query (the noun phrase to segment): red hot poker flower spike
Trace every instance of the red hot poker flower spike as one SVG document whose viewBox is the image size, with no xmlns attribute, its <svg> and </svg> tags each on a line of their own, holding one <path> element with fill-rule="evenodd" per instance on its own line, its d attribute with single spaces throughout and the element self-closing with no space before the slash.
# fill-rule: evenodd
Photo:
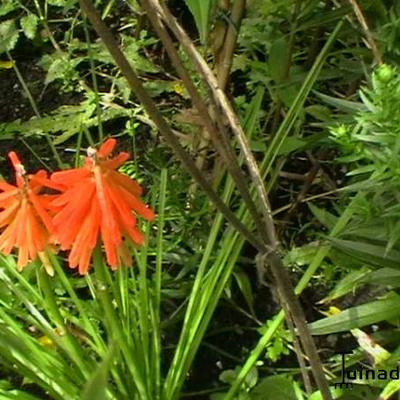
<svg viewBox="0 0 400 400">
<path fill-rule="evenodd" d="M 0 239 L 0 250 L 4 255 L 9 255 L 13 248 L 18 248 L 18 259 L 17 266 L 20 271 L 23 268 L 31 261 L 35 259 L 39 256 L 42 260 L 47 260 L 44 251 L 49 239 L 50 234 L 53 232 L 53 225 L 50 217 L 47 212 L 47 205 L 51 196 L 43 195 L 39 193 L 43 186 L 42 182 L 47 180 L 47 173 L 42 170 L 33 175 L 27 175 L 24 168 L 15 152 L 10 152 L 9 157 L 15 170 L 16 186 L 11 185 L 4 181 L 0 181 L 0 189 L 2 192 L 0 195 L 0 228 L 1 232 Z M 45 263 L 47 271 L 52 275 L 52 271 L 48 269 L 48 263 Z"/>
<path fill-rule="evenodd" d="M 51 203 L 56 213 L 53 222 L 56 233 L 55 237 L 63 250 L 70 249 L 69 264 L 71 268 L 79 267 L 79 274 L 87 273 L 92 253 L 100 237 L 105 249 L 107 262 L 113 270 L 119 267 L 121 257 L 124 264 L 130 264 L 130 259 L 123 239 L 129 239 L 137 245 L 143 244 L 144 239 L 137 227 L 136 215 L 140 215 L 147 220 L 153 220 L 154 212 L 138 199 L 142 193 L 142 189 L 134 180 L 116 171 L 129 157 L 128 153 L 123 152 L 113 158 L 109 157 L 116 145 L 116 139 L 109 139 L 97 150 L 89 148 L 84 167 L 52 173 L 51 180 L 60 187 L 62 194 Z"/>
</svg>

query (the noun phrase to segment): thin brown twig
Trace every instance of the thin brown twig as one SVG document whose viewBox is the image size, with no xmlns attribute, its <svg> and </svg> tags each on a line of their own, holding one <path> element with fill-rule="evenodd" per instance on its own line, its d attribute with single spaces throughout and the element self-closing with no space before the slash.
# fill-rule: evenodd
<svg viewBox="0 0 400 400">
<path fill-rule="evenodd" d="M 330 400 L 331 396 L 314 340 L 309 332 L 304 313 L 296 296 L 287 271 L 278 253 L 278 242 L 268 197 L 261 175 L 254 157 L 251 151 L 246 137 L 240 124 L 237 116 L 233 110 L 224 92 L 219 86 L 215 77 L 205 61 L 199 53 L 188 36 L 170 12 L 167 7 L 162 6 L 155 0 L 148 0 L 160 14 L 162 18 L 178 39 L 191 58 L 195 67 L 207 83 L 220 110 L 221 115 L 225 116 L 233 133 L 238 141 L 260 200 L 267 234 L 264 238 L 265 249 L 264 258 L 270 266 L 281 295 L 281 302 L 285 303 L 294 320 L 305 351 L 308 356 L 314 377 L 324 399 Z"/>
<path fill-rule="evenodd" d="M 163 6 L 156 0 L 146 0 L 151 4 L 174 34 L 178 39 L 183 47 L 191 58 L 194 66 L 201 75 L 209 88 L 217 105 L 217 113 L 226 117 L 229 127 L 232 131 L 237 139 L 244 156 L 246 162 L 251 176 L 256 183 L 256 189 L 263 204 L 269 204 L 268 197 L 264 187 L 263 181 L 258 171 L 257 164 L 251 151 L 238 117 L 234 111 L 225 93 L 220 87 L 216 78 L 207 63 L 198 51 L 187 34 L 167 8 Z M 275 240 L 273 224 L 269 207 L 264 207 L 266 222 L 268 239 L 272 248 L 277 248 L 277 241 Z"/>
<path fill-rule="evenodd" d="M 240 0 L 233 2 L 231 13 L 230 14 L 230 24 L 227 24 L 227 22 L 221 18 L 215 25 L 212 47 L 214 50 L 214 63 L 217 79 L 221 90 L 226 91 L 228 82 L 233 60 L 234 52 L 236 45 L 242 20 L 245 12 L 246 0 Z M 214 166 L 213 175 L 213 181 L 216 182 L 222 176 L 223 172 L 226 168 L 222 163 L 220 159 L 217 159 Z M 220 10 L 229 13 L 229 0 L 220 0 L 219 5 Z M 219 118 L 215 114 L 214 107 L 211 108 L 210 113 L 214 120 L 218 122 Z"/>
<path fill-rule="evenodd" d="M 227 84 L 231 69 L 235 47 L 236 47 L 237 40 L 241 23 L 244 13 L 246 5 L 246 0 L 235 0 L 232 6 L 232 10 L 230 16 L 230 22 L 228 26 L 223 45 L 220 58 L 218 62 L 217 69 L 217 80 L 219 85 L 222 90 L 225 90 Z"/>
<path fill-rule="evenodd" d="M 245 12 L 246 0 L 238 0 L 233 2 L 231 12 L 229 9 L 230 0 L 219 0 L 218 5 L 219 12 L 225 12 L 230 15 L 227 20 L 220 18 L 217 21 L 213 32 L 211 45 L 214 55 L 214 65 L 218 82 L 221 90 L 226 91 L 227 84 L 229 79 L 234 53 L 241 23 Z M 213 182 L 222 176 L 223 172 L 226 168 L 223 164 L 220 159 L 217 159 L 214 166 L 213 177 Z M 214 104 L 209 107 L 211 116 L 215 121 L 220 122 L 218 128 L 222 130 L 224 136 L 227 137 L 225 126 L 216 114 Z M 204 131 L 202 131 L 203 137 L 207 137 Z"/>
<path fill-rule="evenodd" d="M 213 29 L 209 36 L 209 45 L 212 51 L 213 59 L 213 67 L 218 71 L 218 66 L 223 52 L 224 44 L 226 40 L 226 35 L 228 30 L 228 26 L 226 18 L 222 18 L 222 14 L 228 15 L 229 11 L 229 7 L 231 2 L 230 0 L 217 0 L 217 4 L 215 5 L 214 10 L 215 21 Z"/>
<path fill-rule="evenodd" d="M 146 111 L 157 127 L 159 131 L 192 176 L 199 184 L 215 206 L 221 213 L 242 235 L 251 244 L 261 252 L 265 247 L 259 239 L 254 236 L 242 222 L 238 220 L 236 216 L 219 197 L 213 189 L 210 183 L 204 178 L 202 174 L 195 165 L 189 154 L 183 149 L 175 135 L 164 118 L 158 110 L 155 104 L 144 88 L 136 73 L 120 49 L 118 44 L 107 26 L 101 19 L 91 0 L 79 0 L 82 9 L 88 17 L 96 31 L 123 74 L 127 80 L 133 91 L 143 105 Z"/>
<path fill-rule="evenodd" d="M 347 189 L 345 186 L 344 188 L 340 188 L 321 193 L 304 198 L 300 200 L 300 203 L 304 203 L 312 201 L 317 199 L 324 198 L 330 195 L 339 193 L 346 190 Z M 292 203 L 291 203 L 274 210 L 273 209 L 273 214 L 274 216 L 279 214 L 290 209 L 292 207 Z"/>
<path fill-rule="evenodd" d="M 291 16 L 290 26 L 290 31 L 288 43 L 288 54 L 287 59 L 283 67 L 283 72 L 281 82 L 274 82 L 277 84 L 285 82 L 288 83 L 288 78 L 289 78 L 292 65 L 292 61 L 294 48 L 295 38 L 295 34 L 298 23 L 298 15 L 301 10 L 302 0 L 296 0 L 293 12 Z M 275 107 L 275 109 L 271 126 L 271 132 L 276 133 L 278 125 L 281 118 L 283 102 L 280 96 L 278 96 Z"/>
<path fill-rule="evenodd" d="M 283 221 L 282 222 L 282 226 L 288 224 L 291 218 L 299 205 L 305 197 L 310 189 L 314 181 L 315 180 L 320 169 L 320 165 L 318 161 L 314 160 L 310 171 L 306 174 L 306 178 L 302 187 L 296 198 L 291 205 Z"/>
<path fill-rule="evenodd" d="M 297 327 L 304 348 L 308 356 L 315 379 L 324 399 L 330 400 L 331 396 L 325 379 L 315 344 L 308 330 L 304 314 L 292 287 L 287 270 L 284 267 L 282 261 L 277 252 L 277 241 L 275 235 L 275 231 L 267 196 L 261 179 L 261 188 L 258 181 L 261 177 L 237 118 L 224 94 L 219 88 L 212 73 L 210 79 L 213 93 L 224 114 L 228 117 L 229 125 L 237 136 L 245 155 L 253 180 L 255 180 L 258 191 L 261 195 L 263 210 L 266 216 L 265 221 L 268 233 L 268 238 L 264 238 L 264 243 L 260 243 L 235 216 L 214 191 L 208 181 L 204 179 L 189 156 L 182 147 L 170 128 L 143 87 L 137 75 L 124 56 L 113 36 L 98 14 L 90 0 L 80 0 L 81 7 L 88 16 L 96 30 L 137 96 L 160 131 L 185 166 L 224 216 L 264 255 L 266 260 L 271 267 L 272 272 L 283 298 L 281 299 L 290 310 Z M 206 66 L 205 72 L 209 72 L 208 66 L 200 55 L 200 59 Z M 195 58 L 199 54 L 195 51 Z M 183 31 L 179 25 L 178 30 Z M 153 4 L 154 0 L 149 0 Z"/>
<path fill-rule="evenodd" d="M 299 364 L 302 377 L 306 393 L 309 396 L 312 392 L 312 388 L 310 378 L 305 361 L 304 353 L 302 350 L 301 342 L 300 342 L 295 330 L 294 323 L 290 314 L 289 310 L 285 310 L 285 317 L 286 323 L 292 336 L 293 342 L 294 347 Z"/>
<path fill-rule="evenodd" d="M 359 5 L 356 0 L 348 0 L 351 5 L 358 20 L 364 32 L 367 41 L 370 47 L 374 57 L 374 61 L 378 64 L 382 64 L 382 56 L 376 43 L 370 30 L 367 22 Z"/>
<path fill-rule="evenodd" d="M 246 179 L 238 163 L 235 155 L 227 138 L 227 135 L 222 133 L 227 128 L 221 122 L 221 118 L 217 118 L 218 129 L 215 125 L 211 117 L 206 103 L 200 95 L 191 78 L 187 70 L 181 61 L 174 44 L 167 30 L 152 6 L 148 0 L 141 0 L 142 5 L 157 34 L 162 41 L 173 65 L 178 73 L 192 100 L 193 104 L 196 108 L 209 135 L 216 149 L 221 156 L 237 187 L 252 217 L 256 222 L 256 226 L 260 234 L 264 234 L 265 230 L 258 214 L 257 208 L 250 194 Z"/>
</svg>

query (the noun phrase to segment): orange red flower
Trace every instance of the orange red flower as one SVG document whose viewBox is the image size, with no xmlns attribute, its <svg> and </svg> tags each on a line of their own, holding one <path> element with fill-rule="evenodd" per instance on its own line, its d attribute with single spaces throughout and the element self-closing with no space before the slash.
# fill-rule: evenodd
<svg viewBox="0 0 400 400">
<path fill-rule="evenodd" d="M 12 185 L 4 181 L 0 181 L 0 229 L 2 232 L 0 236 L 0 252 L 8 256 L 14 248 L 18 249 L 18 255 L 17 268 L 20 270 L 26 266 L 29 262 L 39 257 L 45 260 L 47 259 L 44 252 L 50 236 L 54 230 L 53 224 L 50 216 L 47 210 L 49 202 L 53 197 L 39 193 L 43 187 L 42 182 L 47 180 L 47 173 L 42 170 L 32 175 L 27 175 L 23 166 L 15 152 L 10 152 L 9 157 L 15 170 L 16 186 Z M 44 263 L 47 268 L 48 263 Z"/>
<path fill-rule="evenodd" d="M 154 212 L 139 200 L 143 189 L 133 180 L 116 170 L 130 157 L 128 153 L 123 152 L 114 157 L 110 156 L 116 145 L 116 139 L 109 139 L 97 150 L 90 147 L 83 167 L 53 173 L 50 178 L 53 183 L 53 188 L 57 187 L 62 193 L 50 203 L 50 207 L 56 213 L 52 221 L 54 227 L 56 240 L 60 245 L 62 250 L 70 250 L 68 261 L 71 268 L 78 267 L 80 275 L 87 273 L 92 253 L 100 239 L 104 246 L 107 263 L 115 270 L 122 262 L 129 265 L 131 261 L 126 246 L 126 241 L 131 240 L 134 244 L 141 245 L 144 241 L 143 235 L 137 228 L 136 214 L 148 220 L 153 220 Z"/>
<path fill-rule="evenodd" d="M 68 262 L 71 268 L 78 268 L 80 274 L 87 273 L 94 248 L 99 244 L 104 244 L 107 263 L 115 270 L 122 263 L 128 265 L 132 262 L 126 245 L 128 240 L 137 245 L 143 244 L 144 240 L 142 233 L 137 228 L 137 214 L 150 221 L 154 218 L 154 212 L 139 200 L 143 190 L 136 182 L 116 170 L 130 157 L 128 153 L 123 152 L 114 157 L 110 157 L 116 145 L 116 139 L 109 139 L 97 150 L 90 147 L 83 167 L 53 173 L 49 179 L 46 172 L 42 170 L 32 175 L 27 175 L 23 166 L 15 153 L 10 151 L 9 156 L 15 171 L 16 186 L 0 180 L 0 252 L 7 255 L 15 248 L 19 250 L 17 266 L 19 271 L 38 256 L 47 270 L 52 275 L 52 270 L 45 252 L 47 244 L 59 244 L 62 250 L 69 250 Z M 42 194 L 45 187 L 57 190 L 57 194 Z"/>
</svg>

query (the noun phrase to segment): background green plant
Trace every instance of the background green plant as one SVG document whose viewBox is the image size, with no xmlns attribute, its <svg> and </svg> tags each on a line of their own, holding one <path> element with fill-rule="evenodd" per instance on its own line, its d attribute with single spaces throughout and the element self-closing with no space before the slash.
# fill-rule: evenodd
<svg viewBox="0 0 400 400">
<path fill-rule="evenodd" d="M 134 152 L 134 161 L 122 167 L 123 172 L 142 181 L 159 215 L 154 229 L 148 228 L 149 246 L 136 252 L 136 268 L 110 274 L 97 257 L 94 275 L 82 279 L 62 270 L 63 258 L 53 259 L 59 275 L 50 280 L 37 264 L 17 275 L 12 256 L 1 260 L 1 302 L 0 315 L 2 382 L 0 393 L 6 398 L 128 398 L 178 398 L 186 394 L 204 398 L 262 399 L 266 392 L 285 399 L 320 398 L 318 392 L 307 398 L 294 360 L 290 335 L 282 325 L 283 318 L 270 291 L 255 281 L 254 253 L 211 207 L 201 190 L 188 190 L 192 182 L 159 138 L 156 130 L 88 23 L 82 19 L 75 1 L 53 1 L 22 2 L 7 0 L 0 5 L 0 59 L 14 61 L 14 69 L 1 69 L 1 79 L 14 79 L 22 88 L 22 103 L 28 98 L 31 111 L 0 123 L 3 156 L 17 137 L 21 146 L 27 145 L 28 164 L 35 168 L 34 156 L 50 166 L 56 165 L 55 154 L 48 155 L 43 138 L 50 142 L 61 163 L 80 164 L 79 150 L 110 135 L 120 137 L 121 146 Z M 314 1 L 250 1 L 241 27 L 229 88 L 252 148 L 260 161 L 276 213 L 292 207 L 302 187 L 283 177 L 282 172 L 308 172 L 308 154 L 313 154 L 323 165 L 311 195 L 321 195 L 344 184 L 334 199 L 309 201 L 310 211 L 304 206 L 282 230 L 281 238 L 287 263 L 297 276 L 299 293 L 308 285 L 322 293 L 318 298 L 349 310 L 310 325 L 316 335 L 347 331 L 389 320 L 390 326 L 378 330 L 373 338 L 392 353 L 387 365 L 397 362 L 397 277 L 399 224 L 397 219 L 399 83 L 397 46 L 399 14 L 397 3 L 359 1 L 385 59 L 394 66 L 384 66 L 371 75 L 372 56 L 350 4 Z M 164 57 L 161 45 L 145 21 L 137 2 L 97 1 L 97 7 L 119 37 L 123 50 L 170 121 L 190 106 L 181 83 Z M 182 3 L 176 6 L 178 18 L 195 18 L 190 33 L 206 57 L 210 57 L 214 25 L 229 18 L 213 2 L 187 1 L 188 10 Z M 213 149 L 208 145 L 208 159 L 203 174 L 213 175 L 216 188 L 243 223 L 251 223 L 231 180 L 215 173 Z M 372 383 L 369 391 L 335 392 L 336 398 L 375 398 L 381 390 L 385 399 L 398 387 L 375 388 Z M 195 158 L 201 149 L 197 148 L 198 121 L 190 113 L 187 135 L 179 137 Z M 202 373 L 197 360 L 212 346 L 204 363 L 211 372 L 207 382 L 195 383 Z M 356 285 L 368 298 L 352 307 L 351 293 Z M 38 65 L 43 74 L 35 82 L 29 75 L 26 64 Z M 58 94 L 58 102 L 41 102 L 54 87 Z M 332 374 L 338 374 L 338 363 L 334 357 L 325 364 Z M 38 53 L 25 59 L 26 45 L 34 47 Z M 240 343 L 235 349 L 222 345 L 226 338 Z M 234 321 L 217 320 L 221 314 L 229 314 Z M 363 318 L 348 318 L 355 309 Z M 222 360 L 220 368 L 213 366 L 211 360 Z M 278 370 L 285 363 L 291 366 L 285 372 Z M 334 28 L 345 17 L 340 30 Z M 379 287 L 372 293 L 371 283 Z M 358 85 L 365 87 L 359 96 Z M 183 59 L 190 68 L 190 58 Z"/>
</svg>

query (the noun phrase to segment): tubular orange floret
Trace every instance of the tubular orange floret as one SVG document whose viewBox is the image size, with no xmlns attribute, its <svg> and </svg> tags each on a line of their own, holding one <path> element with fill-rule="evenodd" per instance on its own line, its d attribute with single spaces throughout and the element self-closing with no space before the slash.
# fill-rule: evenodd
<svg viewBox="0 0 400 400">
<path fill-rule="evenodd" d="M 116 143 L 116 139 L 112 138 L 109 138 L 101 145 L 97 153 L 97 156 L 100 158 L 104 158 L 108 157 L 111 154 L 115 147 L 117 142 Z"/>
<path fill-rule="evenodd" d="M 50 177 L 51 181 L 63 187 L 61 195 L 53 201 L 51 205 L 55 212 L 53 223 L 55 227 L 55 238 L 62 248 L 71 250 L 68 261 L 71 268 L 78 268 L 80 274 L 85 274 L 88 270 L 92 253 L 96 244 L 102 242 L 105 252 L 107 262 L 113 270 L 118 268 L 121 263 L 130 265 L 131 261 L 126 247 L 127 239 L 137 246 L 145 241 L 137 226 L 136 214 L 150 220 L 154 218 L 154 212 L 140 201 L 139 197 L 142 193 L 142 188 L 132 179 L 116 170 L 129 158 L 129 154 L 122 152 L 114 157 L 110 156 L 116 145 L 116 139 L 107 139 L 98 150 L 91 148 L 85 160 L 84 167 L 55 173 Z"/>
<path fill-rule="evenodd" d="M 15 170 L 17 170 L 18 167 L 22 165 L 22 164 L 19 158 L 15 152 L 13 151 L 12 151 L 8 153 L 8 157 L 9 157 Z"/>
<path fill-rule="evenodd" d="M 107 262 L 114 271 L 122 264 L 128 265 L 132 262 L 127 246 L 128 241 L 138 246 L 144 243 L 144 237 L 137 227 L 137 214 L 150 221 L 155 217 L 153 211 L 139 200 L 143 190 L 139 184 L 116 170 L 130 157 L 128 153 L 123 152 L 113 157 L 111 155 L 116 146 L 116 139 L 107 139 L 98 150 L 90 148 L 83 167 L 53 173 L 49 179 L 46 172 L 41 170 L 32 175 L 27 175 L 23 165 L 15 152 L 10 152 L 9 157 L 15 171 L 16 186 L 0 180 L 0 251 L 7 255 L 15 248 L 19 250 L 17 266 L 20 270 L 37 257 L 47 260 L 45 249 L 49 242 L 59 244 L 62 250 L 70 250 L 68 261 L 71 268 L 78 268 L 80 275 L 88 272 L 93 251 L 97 244 L 103 243 Z M 57 194 L 42 194 L 41 190 L 45 187 L 57 191 Z M 51 266 L 45 265 L 46 270 L 52 272 Z"/>
<path fill-rule="evenodd" d="M 7 183 L 3 181 L 0 182 L 0 218 L 0 251 L 7 255 L 15 248 L 18 249 L 18 259 L 17 266 L 19 270 L 23 268 L 30 262 L 37 258 L 38 254 L 44 251 L 50 235 L 53 231 L 53 224 L 47 210 L 48 203 L 45 195 L 40 194 L 40 191 L 43 186 L 42 181 L 48 181 L 46 171 L 39 171 L 33 175 L 27 175 L 23 166 L 16 153 L 12 151 L 8 154 L 15 171 L 16 186 Z"/>
</svg>

